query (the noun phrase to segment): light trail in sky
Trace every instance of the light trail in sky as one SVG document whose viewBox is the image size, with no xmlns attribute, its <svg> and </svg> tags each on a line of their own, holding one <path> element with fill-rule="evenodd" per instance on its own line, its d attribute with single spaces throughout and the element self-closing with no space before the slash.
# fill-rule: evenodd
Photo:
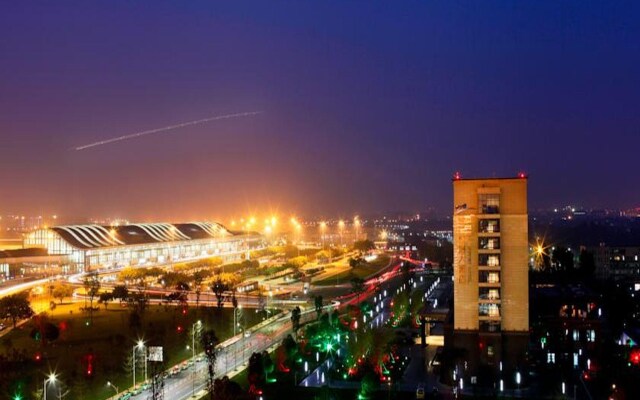
<svg viewBox="0 0 640 400">
<path fill-rule="evenodd" d="M 218 120 L 236 118 L 256 115 L 262 113 L 262 111 L 252 111 L 250 112 L 246 112 L 222 115 L 196 120 L 149 130 L 143 131 L 121 136 L 103 140 L 88 144 L 75 147 L 74 150 L 79 151 L 103 145 L 139 137 L 176 129 L 204 123 Z"/>
</svg>

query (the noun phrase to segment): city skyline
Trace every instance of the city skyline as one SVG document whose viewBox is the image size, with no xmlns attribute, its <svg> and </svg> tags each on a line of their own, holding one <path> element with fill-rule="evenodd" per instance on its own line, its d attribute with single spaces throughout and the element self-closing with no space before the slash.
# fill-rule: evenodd
<svg viewBox="0 0 640 400">
<path fill-rule="evenodd" d="M 368 400 L 429 399 L 640 399 L 640 188 L 636 174 L 640 135 L 640 2 L 579 1 L 479 2 L 470 0 L 381 2 L 332 0 L 212 1 L 139 0 L 133 1 L 25 0 L 2 5 L 0 24 L 0 398 L 18 400 L 244 400 L 328 398 Z"/>
<path fill-rule="evenodd" d="M 1 18 L 5 40 L 0 46 L 7 56 L 0 68 L 1 109 L 0 181 L 3 186 L 3 212 L 123 216 L 137 220 L 186 220 L 244 214 L 263 208 L 298 215 L 351 215 L 393 210 L 420 210 L 430 206 L 446 213 L 452 197 L 447 187 L 455 170 L 467 177 L 513 176 L 522 170 L 531 177 L 530 200 L 532 209 L 579 202 L 586 207 L 637 208 L 640 188 L 633 182 L 634 161 L 640 138 L 634 105 L 638 102 L 637 42 L 640 33 L 634 22 L 640 13 L 636 4 L 614 5 L 589 2 L 574 4 L 539 3 L 507 7 L 495 4 L 481 8 L 464 2 L 453 8 L 429 4 L 360 6 L 353 4 L 214 4 L 193 1 L 188 4 L 8 4 Z M 84 144 L 204 118 L 249 110 L 263 110 L 261 115 L 197 125 L 153 137 L 138 138 L 78 152 L 70 150 Z"/>
</svg>

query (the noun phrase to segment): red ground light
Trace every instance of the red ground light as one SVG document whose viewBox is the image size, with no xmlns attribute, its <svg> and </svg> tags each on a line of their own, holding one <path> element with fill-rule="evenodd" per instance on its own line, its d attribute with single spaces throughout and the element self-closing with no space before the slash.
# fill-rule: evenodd
<svg viewBox="0 0 640 400">
<path fill-rule="evenodd" d="M 630 362 L 634 364 L 635 365 L 640 365 L 640 349 L 634 349 L 630 354 Z"/>
</svg>

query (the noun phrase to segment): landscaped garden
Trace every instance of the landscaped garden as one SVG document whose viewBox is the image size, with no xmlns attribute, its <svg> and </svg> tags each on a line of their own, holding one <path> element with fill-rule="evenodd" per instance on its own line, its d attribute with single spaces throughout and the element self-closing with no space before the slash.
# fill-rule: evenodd
<svg viewBox="0 0 640 400">
<path fill-rule="evenodd" d="M 203 308 L 187 307 L 183 305 L 147 305 L 144 310 L 133 311 L 130 307 L 113 304 L 94 310 L 93 315 L 81 309 L 81 303 L 64 303 L 47 313 L 38 315 L 30 321 L 0 338 L 1 387 L 0 398 L 40 398 L 42 394 L 43 380 L 51 372 L 55 372 L 63 393 L 68 390 L 71 399 L 104 399 L 114 394 L 113 388 L 106 385 L 108 381 L 122 390 L 132 385 L 132 352 L 138 341 L 143 339 L 145 346 L 162 346 L 164 350 L 163 369 L 192 357 L 192 330 L 196 321 L 201 320 L 205 329 L 213 329 L 221 341 L 233 335 L 233 308 Z M 244 314 L 244 325 L 251 326 L 263 318 L 252 310 Z M 137 355 L 136 379 L 139 383 L 144 379 L 144 367 L 143 356 Z"/>
</svg>

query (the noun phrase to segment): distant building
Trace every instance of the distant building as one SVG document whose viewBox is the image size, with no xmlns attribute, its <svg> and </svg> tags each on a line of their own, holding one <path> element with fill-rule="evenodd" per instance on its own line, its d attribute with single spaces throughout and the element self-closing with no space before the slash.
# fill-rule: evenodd
<svg viewBox="0 0 640 400">
<path fill-rule="evenodd" d="M 616 278 L 640 277 L 640 247 L 622 246 L 607 246 L 603 245 L 586 249 L 593 253 L 596 270 L 596 276 L 601 279 Z"/>
<path fill-rule="evenodd" d="M 525 332 L 529 330 L 528 265 L 528 236 L 527 181 L 526 177 L 487 179 L 453 179 L 454 194 L 453 229 L 454 257 L 454 330 L 494 332 L 502 331 L 513 332 Z"/>
<path fill-rule="evenodd" d="M 56 256 L 59 262 L 63 262 L 70 267 L 65 272 L 81 271 L 96 268 L 107 268 L 127 266 L 147 266 L 216 256 L 222 258 L 224 262 L 236 261 L 248 256 L 250 251 L 264 247 L 263 237 L 257 233 L 247 232 L 233 233 L 218 223 L 202 222 L 173 224 L 165 223 L 143 223 L 111 227 L 99 225 L 76 225 L 58 226 L 36 230 L 26 235 L 24 242 L 25 248 L 45 248 L 49 256 Z M 59 260 L 60 256 L 64 256 L 64 260 Z"/>
</svg>

